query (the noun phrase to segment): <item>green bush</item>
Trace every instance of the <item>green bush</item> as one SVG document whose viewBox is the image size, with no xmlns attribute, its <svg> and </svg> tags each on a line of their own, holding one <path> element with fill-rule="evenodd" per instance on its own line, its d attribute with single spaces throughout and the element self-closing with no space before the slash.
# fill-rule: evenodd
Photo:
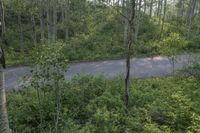
<svg viewBox="0 0 200 133">
<path fill-rule="evenodd" d="M 194 78 L 172 78 L 137 80 L 132 80 L 131 92 L 130 93 L 130 104 L 128 113 L 123 101 L 123 81 L 119 78 L 111 80 L 108 80 L 103 77 L 84 76 L 84 77 L 77 76 L 70 81 L 64 81 L 60 82 L 61 106 L 59 125 L 61 132 L 103 132 L 108 133 L 112 132 L 143 133 L 154 133 L 165 132 L 169 133 L 174 132 L 199 132 L 200 128 L 200 113 L 199 106 L 200 96 L 199 85 Z M 55 127 L 54 125 L 56 108 L 55 107 L 55 91 L 49 83 L 39 87 L 39 92 L 37 86 L 33 85 L 25 89 L 15 92 L 10 92 L 8 95 L 8 107 L 10 124 L 12 129 L 16 132 L 38 132 L 42 129 L 45 132 L 55 132 Z M 38 97 L 40 95 L 40 103 Z M 33 81 L 32 84 L 36 84 Z"/>
</svg>

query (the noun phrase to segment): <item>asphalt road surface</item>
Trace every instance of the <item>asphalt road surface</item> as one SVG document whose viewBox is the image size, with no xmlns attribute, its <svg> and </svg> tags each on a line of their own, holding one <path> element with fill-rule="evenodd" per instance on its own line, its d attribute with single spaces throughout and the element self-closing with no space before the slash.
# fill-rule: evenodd
<svg viewBox="0 0 200 133">
<path fill-rule="evenodd" d="M 65 72 L 66 79 L 70 79 L 74 76 L 78 74 L 84 75 L 85 74 L 90 74 L 95 76 L 102 75 L 106 76 L 108 78 L 112 78 L 120 75 L 123 76 L 125 72 L 125 60 L 121 59 L 123 60 L 114 60 L 100 61 L 92 62 L 72 63 L 70 64 L 68 69 L 66 73 Z M 157 56 L 159 57 L 147 58 L 135 58 L 131 59 L 131 77 L 136 78 L 140 78 L 157 77 L 166 76 L 172 74 L 172 64 L 169 58 L 165 57 L 163 57 Z M 5 85 L 7 90 L 11 89 L 15 89 L 20 88 L 18 87 L 22 85 L 22 77 L 26 75 L 31 73 L 29 72 L 31 68 L 27 67 L 17 67 L 15 68 L 8 68 L 5 72 Z M 182 55 L 176 56 L 175 69 L 176 71 L 182 68 L 186 65 L 190 64 L 194 61 L 198 59 L 200 55 L 194 54 L 184 54 Z"/>
</svg>

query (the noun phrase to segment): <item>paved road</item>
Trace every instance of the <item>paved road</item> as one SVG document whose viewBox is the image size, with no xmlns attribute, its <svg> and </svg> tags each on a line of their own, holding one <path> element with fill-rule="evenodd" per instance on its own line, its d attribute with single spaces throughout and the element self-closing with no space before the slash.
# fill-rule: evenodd
<svg viewBox="0 0 200 133">
<path fill-rule="evenodd" d="M 78 74 L 91 74 L 95 76 L 101 75 L 105 75 L 107 78 L 111 78 L 120 75 L 124 75 L 125 71 L 125 60 L 110 60 L 106 61 L 88 62 L 77 63 L 73 63 L 69 65 L 69 68 L 65 75 L 66 75 L 67 80 Z M 139 78 L 154 77 L 170 75 L 172 72 L 172 66 L 169 59 L 166 57 L 161 57 L 157 56 L 159 57 L 147 58 L 135 58 L 131 59 L 131 76 L 135 78 Z M 5 79 L 6 89 L 15 89 L 19 87 L 22 83 L 22 77 L 28 74 L 29 74 L 30 68 L 28 67 L 18 67 L 16 68 L 8 68 L 5 73 Z M 176 56 L 175 71 L 176 69 L 176 71 L 180 69 L 184 66 L 189 64 L 193 61 L 197 59 L 200 55 L 183 54 L 183 55 Z"/>
</svg>

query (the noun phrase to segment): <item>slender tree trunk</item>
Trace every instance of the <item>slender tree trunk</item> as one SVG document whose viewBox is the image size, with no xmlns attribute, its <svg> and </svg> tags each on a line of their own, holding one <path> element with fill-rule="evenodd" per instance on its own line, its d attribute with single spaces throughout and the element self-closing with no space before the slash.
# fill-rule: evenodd
<svg viewBox="0 0 200 133">
<path fill-rule="evenodd" d="M 53 30 L 52 37 L 52 41 L 55 42 L 57 38 L 57 3 L 58 1 L 57 0 L 53 0 L 54 5 L 53 6 L 53 10 L 52 8 L 53 12 L 53 25 L 52 26 Z"/>
<path fill-rule="evenodd" d="M 189 5 L 188 14 L 188 18 L 187 23 L 188 27 L 187 31 L 188 29 L 187 33 L 187 37 L 189 40 L 190 36 L 190 32 L 192 27 L 192 23 L 194 15 L 195 6 L 196 4 L 196 0 L 191 0 Z"/>
<path fill-rule="evenodd" d="M 6 103 L 6 96 L 4 80 L 5 80 L 4 77 L 4 72 L 1 66 L 0 71 L 0 133 L 10 133 L 9 126 L 7 110 Z M 5 26 L 4 15 L 4 11 L 3 0 L 0 0 L 0 45 L 2 46 L 4 38 Z M 1 56 L 3 56 L 3 53 L 1 53 Z"/>
<path fill-rule="evenodd" d="M 132 33 L 129 28 L 127 39 L 128 40 L 127 44 L 126 57 L 126 70 L 125 85 L 125 104 L 127 108 L 129 104 L 129 96 L 130 82 L 130 66 L 131 68 L 130 63 L 130 56 L 132 41 L 132 36 L 133 38 Z"/>
<path fill-rule="evenodd" d="M 126 7 L 128 7 L 127 12 L 127 18 L 124 19 L 128 19 L 128 26 L 127 39 L 126 56 L 126 67 L 125 84 L 125 104 L 128 109 L 129 103 L 129 97 L 130 81 L 130 66 L 131 68 L 130 64 L 131 52 L 131 48 L 134 42 L 133 38 L 135 30 L 135 9 L 136 5 L 135 4 L 135 0 L 130 0 L 130 3 L 127 3 Z"/>
<path fill-rule="evenodd" d="M 144 4 L 144 14 L 146 14 L 146 10 L 147 6 L 146 0 L 143 0 Z"/>
<path fill-rule="evenodd" d="M 36 31 L 35 16 L 33 15 L 31 15 L 32 29 L 33 35 L 32 33 L 32 38 L 34 46 L 38 45 L 37 44 L 37 40 Z"/>
<path fill-rule="evenodd" d="M 49 44 L 53 42 L 53 13 L 52 4 L 52 0 L 48 0 L 46 1 L 47 13 L 47 21 L 48 35 L 48 42 Z"/>
<path fill-rule="evenodd" d="M 22 15 L 18 14 L 18 24 L 19 30 L 20 44 L 20 51 L 23 52 L 24 38 L 22 28 L 21 16 Z"/>
<path fill-rule="evenodd" d="M 158 12 L 159 21 L 158 24 L 161 25 L 162 14 L 163 8 L 163 0 L 159 0 L 159 6 L 160 4 Z"/>
<path fill-rule="evenodd" d="M 3 0 L 0 0 L 0 37 L 1 35 L 0 40 L 1 45 L 3 43 L 5 28 L 5 24 L 4 15 L 4 11 Z"/>
<path fill-rule="evenodd" d="M 158 4 L 157 13 L 157 18 L 159 16 L 160 10 L 160 4 L 161 0 L 158 0 Z"/>
<path fill-rule="evenodd" d="M 162 21 L 162 24 L 160 37 L 162 37 L 164 28 L 165 20 L 166 13 L 167 7 L 167 0 L 164 0 L 164 9 Z"/>
<path fill-rule="evenodd" d="M 56 82 L 55 91 L 55 99 L 56 109 L 56 113 L 55 128 L 55 132 L 58 133 L 60 132 L 59 124 L 60 118 L 60 111 L 61 107 L 60 100 L 60 89 L 58 84 Z"/>
<path fill-rule="evenodd" d="M 128 43 L 127 38 L 129 26 L 129 23 L 127 18 L 124 18 L 124 37 L 123 35 L 124 39 L 124 45 L 126 49 L 127 45 L 127 41 Z M 128 8 L 127 7 L 129 3 L 127 2 L 125 1 L 127 0 L 123 0 L 123 12 L 122 10 L 123 14 L 126 14 L 124 15 L 128 16 L 128 10 L 124 8 Z"/>
<path fill-rule="evenodd" d="M 65 1 L 64 12 L 64 17 L 65 31 L 65 41 L 67 44 L 69 36 L 68 29 L 68 23 L 69 19 L 68 21 L 69 17 L 68 14 L 69 16 L 69 0 L 67 0 Z"/>
<path fill-rule="evenodd" d="M 155 1 L 151 0 L 150 7 L 150 17 L 152 17 L 153 7 L 153 2 Z"/>
<path fill-rule="evenodd" d="M 133 35 L 135 35 L 134 40 L 135 38 L 135 42 L 137 42 L 138 34 L 141 20 L 141 12 L 142 4 L 142 0 L 139 0 L 139 1 L 138 5 L 139 4 L 137 13 L 136 14 L 135 30 L 135 34 Z"/>
<path fill-rule="evenodd" d="M 48 36 L 47 41 L 48 39 L 48 43 L 50 43 L 51 34 L 50 31 L 50 0 L 46 0 L 46 8 L 47 12 L 46 10 L 47 16 L 47 24 Z"/>
<path fill-rule="evenodd" d="M 8 117 L 7 113 L 6 100 L 5 86 L 4 83 L 4 74 L 3 70 L 0 70 L 0 133 L 8 133 L 10 132 L 9 127 Z"/>
<path fill-rule="evenodd" d="M 31 34 L 34 46 L 38 45 L 37 44 L 36 31 L 36 26 L 34 13 L 31 9 L 31 16 L 32 30 L 32 34 Z M 33 7 L 34 5 L 34 4 L 33 0 L 30 0 L 30 6 Z"/>
<path fill-rule="evenodd" d="M 177 15 L 177 19 L 179 19 L 183 17 L 183 3 L 184 5 L 183 0 L 179 0 L 178 5 Z"/>
<path fill-rule="evenodd" d="M 42 110 L 41 97 L 40 91 L 42 91 L 37 87 L 36 86 L 37 95 L 39 107 L 39 112 L 40 122 L 38 127 L 40 132 L 41 133 L 43 132 L 43 115 Z"/>
<path fill-rule="evenodd" d="M 44 23 L 45 17 L 44 5 L 44 1 L 42 0 L 40 2 L 40 30 L 41 42 L 44 43 L 45 39 L 45 34 L 44 29 L 45 21 Z"/>
</svg>

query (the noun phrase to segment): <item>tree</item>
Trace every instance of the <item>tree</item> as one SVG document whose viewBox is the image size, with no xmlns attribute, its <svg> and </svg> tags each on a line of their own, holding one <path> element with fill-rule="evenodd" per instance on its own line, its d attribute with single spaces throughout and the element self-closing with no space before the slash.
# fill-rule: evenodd
<svg viewBox="0 0 200 133">
<path fill-rule="evenodd" d="M 7 133 L 11 132 L 9 130 L 9 125 L 7 112 L 6 103 L 6 96 L 5 92 L 4 77 L 4 73 L 2 69 L 0 69 L 0 132 L 3 133 Z M 0 36 L 0 45 L 2 46 L 4 34 L 5 28 L 4 15 L 3 0 L 0 0 L 0 33 L 1 31 Z M 4 57 L 3 49 L 1 49 L 0 54 L 1 54 L 1 58 L 5 58 Z"/>
<path fill-rule="evenodd" d="M 37 42 L 36 29 L 36 25 L 34 12 L 35 2 L 36 1 L 30 0 L 30 5 L 31 9 L 30 7 L 31 12 L 30 10 L 31 17 L 32 31 L 32 38 L 34 46 L 36 46 Z"/>
<path fill-rule="evenodd" d="M 126 58 L 126 67 L 125 84 L 125 104 L 128 109 L 129 101 L 129 97 L 130 81 L 130 63 L 131 53 L 130 55 L 131 51 L 131 48 L 134 43 L 135 40 L 133 38 L 135 37 L 134 33 L 135 35 L 135 22 L 136 14 L 135 10 L 136 6 L 135 0 L 127 0 L 126 3 L 126 14 L 124 15 L 124 19 L 127 19 L 128 25 L 127 24 L 128 29 L 124 32 L 126 32 L 126 37 L 125 42 L 127 43 L 126 46 L 126 52 L 125 50 Z"/>
<path fill-rule="evenodd" d="M 183 18 L 183 13 L 184 1 L 183 0 L 179 0 L 179 2 L 177 4 L 177 9 L 178 7 L 177 12 L 177 17 L 179 20 L 182 16 Z"/>
<path fill-rule="evenodd" d="M 39 6 L 40 16 L 39 14 L 40 18 L 39 16 L 40 22 L 40 30 L 41 42 L 44 43 L 45 37 L 44 27 L 45 29 L 44 25 L 45 27 L 45 5 L 44 0 L 41 0 L 37 3 L 41 5 L 40 6 L 38 5 Z"/>
<path fill-rule="evenodd" d="M 69 0 L 65 0 L 64 3 L 64 14 L 63 12 L 64 16 L 63 14 L 64 18 L 64 22 L 63 22 L 65 26 L 64 25 L 65 31 L 65 42 L 68 42 L 69 34 L 68 27 L 69 19 L 68 21 L 69 17 Z"/>
<path fill-rule="evenodd" d="M 124 99 L 125 106 L 128 108 L 129 104 L 129 98 L 130 80 L 130 68 L 131 68 L 130 64 L 131 52 L 132 46 L 135 42 L 136 32 L 136 22 L 137 24 L 136 17 L 136 0 L 122 0 L 122 7 L 123 9 L 121 11 L 117 9 L 117 10 L 116 10 L 120 16 L 121 15 L 124 19 L 124 41 L 125 49 L 126 65 L 125 82 Z M 106 1 L 106 5 L 109 5 L 115 9 L 117 8 L 113 7 L 115 6 L 115 2 Z M 104 0 L 103 2 L 105 2 Z M 141 8 L 140 6 L 139 8 Z"/>
<path fill-rule="evenodd" d="M 20 3 L 24 1 L 17 0 L 18 9 L 17 10 L 17 15 L 18 13 L 17 17 L 18 23 L 18 27 L 19 31 L 18 32 L 20 40 L 20 51 L 22 52 L 23 51 L 24 43 L 24 36 L 23 32 L 22 21 L 21 12 L 22 10 L 20 5 L 22 4 Z"/>
<path fill-rule="evenodd" d="M 187 31 L 188 29 L 187 33 L 187 37 L 189 40 L 190 37 L 190 33 L 192 25 L 192 20 L 193 22 L 195 8 L 196 4 L 196 0 L 190 0 L 189 6 L 188 9 L 187 22 L 187 27 L 188 25 Z"/>
<path fill-rule="evenodd" d="M 161 32 L 160 36 L 161 34 L 161 38 L 163 33 L 164 28 L 165 20 L 167 8 L 167 0 L 164 0 L 164 11 L 162 21 Z"/>
<path fill-rule="evenodd" d="M 54 17 L 53 13 L 54 15 L 53 11 L 54 13 L 53 8 L 54 10 L 52 0 L 47 0 L 46 3 L 47 21 L 48 35 L 48 43 L 52 43 L 53 41 L 53 34 L 54 30 L 53 25 L 54 27 L 53 23 L 54 25 L 54 20 L 52 19 L 54 19 L 53 15 Z"/>
<path fill-rule="evenodd" d="M 150 17 L 152 17 L 153 9 L 154 0 L 151 0 L 150 5 Z"/>
</svg>

